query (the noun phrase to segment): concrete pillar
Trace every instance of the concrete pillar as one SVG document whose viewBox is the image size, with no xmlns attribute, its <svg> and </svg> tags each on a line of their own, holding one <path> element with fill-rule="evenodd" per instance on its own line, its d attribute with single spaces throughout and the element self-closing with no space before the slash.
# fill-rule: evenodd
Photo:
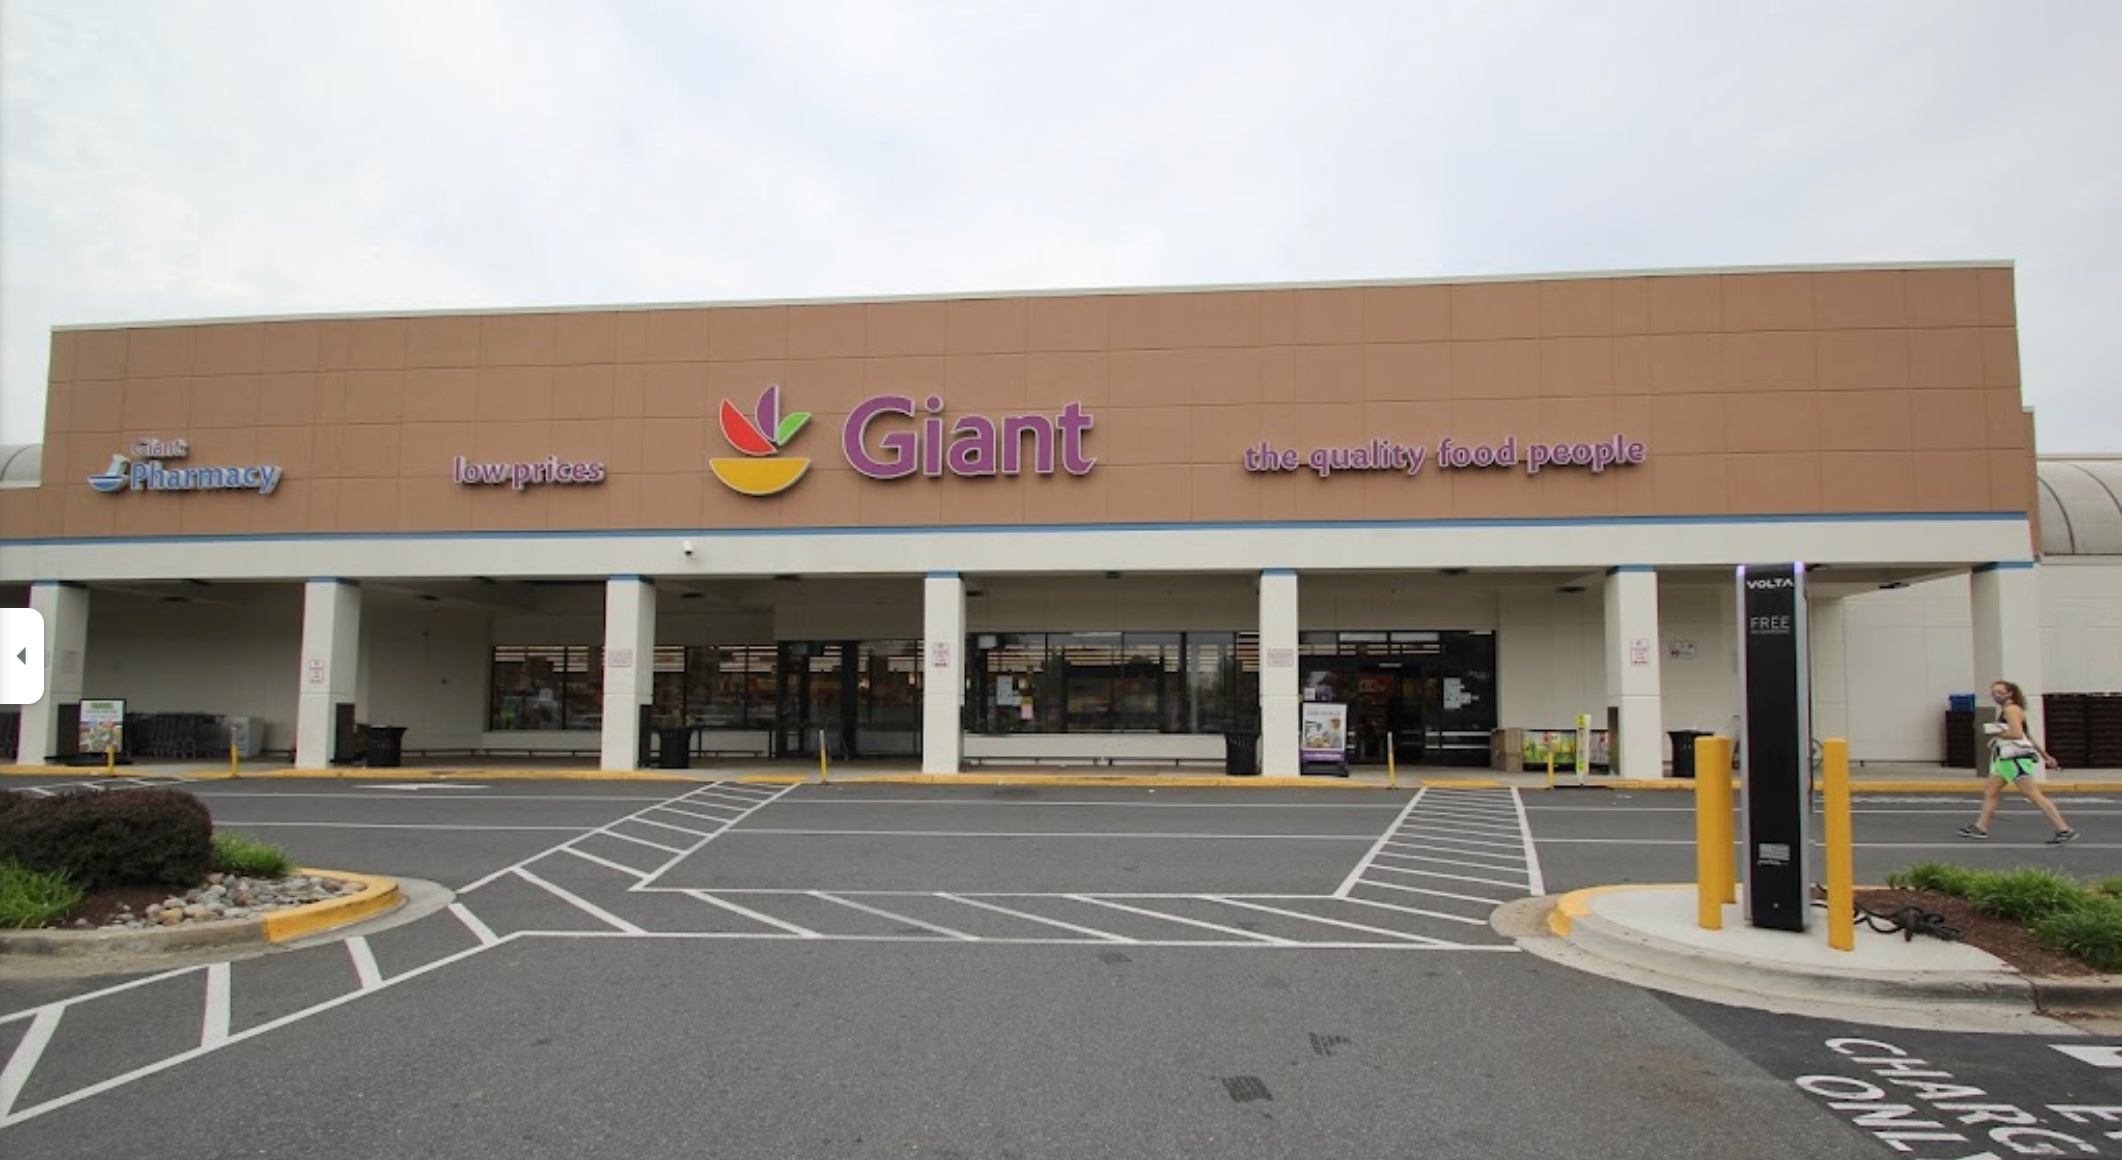
<svg viewBox="0 0 2122 1160">
<path fill-rule="evenodd" d="M 2030 560 L 1987 564 L 1973 570 L 1971 591 L 1977 706 L 1989 706 L 1988 685 L 1997 680 L 2015 681 L 2027 695 L 2027 724 L 2037 737 L 2042 737 L 2042 630 L 2038 575 Z"/>
<path fill-rule="evenodd" d="M 652 580 L 637 576 L 614 576 L 607 581 L 600 769 L 629 771 L 640 766 L 640 707 L 651 702 L 653 695 L 657 594 Z"/>
<path fill-rule="evenodd" d="M 1608 570 L 1604 586 L 1605 611 L 1606 697 L 1610 722 L 1617 725 L 1616 745 L 1610 751 L 1611 770 L 1618 776 L 1634 778 L 1665 777 L 1661 679 L 1662 648 L 1659 624 L 1658 583 L 1654 568 L 1630 564 Z"/>
<path fill-rule="evenodd" d="M 335 705 L 357 701 L 361 628 L 362 592 L 355 582 L 330 578 L 310 580 L 305 586 L 302 655 L 297 712 L 295 766 L 299 769 L 323 770 L 330 767 L 335 731 Z M 341 759 L 355 755 L 337 754 Z"/>
<path fill-rule="evenodd" d="M 1260 715 L 1262 756 L 1261 773 L 1267 776 L 1296 776 L 1300 774 L 1300 704 L 1298 575 L 1293 569 L 1272 569 L 1261 572 L 1259 584 Z"/>
<path fill-rule="evenodd" d="M 1846 637 L 1846 604 L 1842 598 L 1816 598 L 1809 601 L 1807 610 L 1810 671 L 1807 681 L 1811 704 L 1811 723 L 1814 736 L 1822 740 L 1833 738 L 1850 739 L 1850 724 Z M 1862 755 L 1851 753 L 1853 763 Z"/>
<path fill-rule="evenodd" d="M 25 765 L 44 764 L 48 758 L 73 748 L 74 740 L 59 737 L 59 705 L 82 700 L 90 593 L 86 588 L 71 584 L 39 583 L 32 587 L 29 606 L 43 617 L 44 630 L 45 696 L 40 702 L 22 707 L 16 760 Z"/>
<path fill-rule="evenodd" d="M 922 657 L 923 734 L 922 767 L 924 773 L 960 773 L 963 752 L 965 680 L 966 599 L 963 578 L 957 573 L 930 573 L 924 583 L 924 619 Z"/>
</svg>

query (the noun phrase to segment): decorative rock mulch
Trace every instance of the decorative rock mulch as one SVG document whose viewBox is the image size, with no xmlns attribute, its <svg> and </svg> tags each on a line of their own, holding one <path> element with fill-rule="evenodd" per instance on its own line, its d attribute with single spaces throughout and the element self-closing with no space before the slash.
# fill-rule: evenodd
<svg viewBox="0 0 2122 1160">
<path fill-rule="evenodd" d="M 138 930 L 199 925 L 253 917 L 272 912 L 359 894 L 364 888 L 363 883 L 308 876 L 294 876 L 276 879 L 259 879 L 214 873 L 209 875 L 207 884 L 180 895 L 170 895 L 136 913 L 128 904 L 120 904 L 117 913 L 99 929 L 108 930 Z M 86 918 L 74 921 L 73 928 L 88 929 L 93 926 Z"/>
</svg>

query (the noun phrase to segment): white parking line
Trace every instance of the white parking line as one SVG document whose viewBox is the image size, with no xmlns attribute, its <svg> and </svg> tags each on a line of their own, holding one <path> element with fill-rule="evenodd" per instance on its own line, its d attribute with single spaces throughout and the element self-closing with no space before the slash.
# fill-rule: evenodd
<svg viewBox="0 0 2122 1160">
<path fill-rule="evenodd" d="M 62 1006 L 54 1005 L 39 1010 L 5 1067 L 0 1069 L 0 1124 L 8 1123 L 15 1103 L 55 1032 L 64 1011 Z"/>
<path fill-rule="evenodd" d="M 1395 859 L 1433 864 L 1450 865 L 1465 868 L 1501 871 L 1521 871 L 1526 868 L 1521 865 L 1499 865 L 1487 863 L 1470 862 L 1456 859 L 1445 859 L 1387 851 L 1379 854 L 1380 859 Z M 1392 868 L 1388 862 L 1380 868 Z"/>
<path fill-rule="evenodd" d="M 1375 843 L 1334 892 L 1332 896 L 1345 898 L 1356 883 L 1362 879 L 1364 873 L 1375 861 L 1380 851 L 1386 847 L 1395 833 L 1402 827 L 1427 792 L 1426 788 L 1417 791 L 1382 834 L 1376 839 Z"/>
<path fill-rule="evenodd" d="M 497 944 L 501 940 L 488 926 L 461 903 L 451 902 L 447 909 L 469 930 L 482 948 Z"/>
<path fill-rule="evenodd" d="M 1439 853 L 1449 853 L 1460 856 L 1498 858 L 1514 864 L 1497 868 L 1523 869 L 1524 860 L 1497 850 L 1463 850 L 1451 847 L 1401 841 L 1389 842 L 1390 850 L 1381 852 L 1381 856 L 1400 850 L 1424 850 Z"/>
<path fill-rule="evenodd" d="M 1509 791 L 1517 818 L 1519 829 L 1524 845 L 1529 893 L 1536 896 L 1544 893 L 1544 877 L 1540 867 L 1537 849 L 1530 831 L 1529 822 L 1525 814 L 1522 796 L 1518 789 L 1514 788 Z"/>
<path fill-rule="evenodd" d="M 1413 907 L 1399 906 L 1349 896 L 1345 901 L 1360 905 L 1443 920 L 1466 925 L 1485 927 L 1489 925 L 1485 919 L 1475 918 Z M 1391 888 L 1389 884 L 1380 884 L 1371 884 Z"/>
<path fill-rule="evenodd" d="M 623 833 L 608 827 L 597 831 L 597 834 L 636 844 L 645 847 L 659 850 L 674 855 L 681 855 L 685 853 L 685 849 L 670 846 Z M 622 821 L 632 821 L 639 820 L 629 818 Z"/>
<path fill-rule="evenodd" d="M 631 820 L 637 824 L 642 824 L 689 835 L 696 838 L 709 836 L 716 831 L 702 831 L 657 821 L 646 817 L 640 817 Z"/>
<path fill-rule="evenodd" d="M 644 872 L 589 853 L 571 845 L 559 847 L 560 851 L 628 875 L 640 882 L 647 881 L 648 875 Z"/>
<path fill-rule="evenodd" d="M 805 829 L 758 827 L 745 827 L 734 832 L 740 836 L 850 836 L 948 838 L 1038 838 L 1275 841 L 1326 841 L 1349 842 L 1372 841 L 1368 835 L 1358 834 L 1202 833 L 1158 832 L 968 831 L 836 829 Z"/>
<path fill-rule="evenodd" d="M 1442 947 L 1460 945 L 1435 938 L 1360 924 L 1222 896 L 1204 896 L 1213 901 L 1311 922 Z"/>
<path fill-rule="evenodd" d="M 938 893 L 940 898 L 1038 923 L 1072 931 L 1113 943 L 1131 943 L 1135 941 L 1126 937 L 1041 916 L 997 905 L 975 898 L 946 893 Z"/>
<path fill-rule="evenodd" d="M 368 943 L 364 936 L 353 936 L 344 941 L 352 961 L 361 990 L 373 990 L 384 982 L 380 968 Z"/>
<path fill-rule="evenodd" d="M 841 898 L 826 892 L 810 891 L 811 896 L 873 915 L 965 941 L 979 941 L 972 935 L 953 929 L 915 919 L 904 915 Z"/>
<path fill-rule="evenodd" d="M 1431 840 L 1450 841 L 1472 846 L 1481 846 L 1504 849 L 1520 849 L 1520 843 L 1515 841 L 1508 842 L 1494 841 L 1483 838 L 1465 838 L 1456 836 L 1452 831 L 1440 831 L 1434 827 L 1411 822 L 1400 827 L 1402 833 L 1416 834 Z"/>
<path fill-rule="evenodd" d="M 814 939 L 822 937 L 818 932 L 790 923 L 723 899 L 708 891 L 690 890 L 682 892 L 698 900 L 721 908 L 770 926 L 776 927 L 804 938 Z"/>
<path fill-rule="evenodd" d="M 1397 874 L 1415 875 L 1481 884 L 1493 885 L 1515 890 L 1524 890 L 1523 884 L 1463 875 L 1456 875 L 1424 870 L 1389 866 L 1375 866 L 1375 870 Z"/>
<path fill-rule="evenodd" d="M 1391 890 L 1423 894 L 1481 904 L 1491 907 L 1504 905 L 1507 900 L 1502 900 L 1404 884 L 1371 880 L 1367 880 L 1363 885 Z"/>
<path fill-rule="evenodd" d="M 1111 908 L 1153 918 L 1215 931 L 1222 933 L 1279 945 L 1300 945 L 1290 940 L 1202 921 L 1131 906 L 1088 895 L 1073 894 L 1065 896 L 1073 900 Z"/>
<path fill-rule="evenodd" d="M 646 933 L 643 929 L 597 906 L 562 888 L 544 880 L 525 868 L 517 868 L 514 872 L 517 876 L 544 890 L 563 901 L 625 933 L 636 934 Z"/>
<path fill-rule="evenodd" d="M 215 1046 L 227 1040 L 230 1029 L 231 992 L 229 963 L 223 962 L 209 965 L 206 972 L 205 1010 L 202 1022 L 201 1046 Z"/>
<path fill-rule="evenodd" d="M 961 808 L 1017 809 L 1022 808 L 1079 808 L 1225 810 L 1257 809 L 1283 811 L 1322 810 L 1348 810 L 1371 811 L 1400 810 L 1400 806 L 1390 803 L 1367 803 L 1181 802 L 1062 800 L 1057 801 L 924 799 L 916 798 L 855 798 L 845 799 L 793 797 L 782 803 L 790 806 L 855 807 L 874 805 L 910 805 Z"/>
</svg>

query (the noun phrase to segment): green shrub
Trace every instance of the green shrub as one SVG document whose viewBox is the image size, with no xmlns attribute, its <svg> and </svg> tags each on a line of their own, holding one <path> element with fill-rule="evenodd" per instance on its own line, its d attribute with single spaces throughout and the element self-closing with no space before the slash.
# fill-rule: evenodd
<svg viewBox="0 0 2122 1160">
<path fill-rule="evenodd" d="M 71 912 L 83 899 L 84 893 L 62 874 L 32 870 L 15 863 L 0 863 L 0 929 L 33 929 L 47 926 Z"/>
<path fill-rule="evenodd" d="M 2096 882 L 2092 887 L 2097 892 L 2115 898 L 2122 898 L 2122 877 L 2111 877 Z"/>
<path fill-rule="evenodd" d="M 2069 876 L 2041 868 L 2023 868 L 2005 872 L 1975 873 L 1966 895 L 1978 911 L 1997 917 L 2030 924 L 2050 916 L 2071 911 L 2086 905 L 2092 897 L 2084 886 Z"/>
<path fill-rule="evenodd" d="M 212 820 L 205 806 L 189 793 L 166 789 L 129 789 L 108 791 L 86 790 L 30 800 L 0 815 L 0 861 L 14 861 L 32 870 L 61 873 L 85 891 L 135 884 L 195 885 L 203 880 L 212 857 Z"/>
<path fill-rule="evenodd" d="M 288 876 L 293 870 L 292 861 L 284 849 L 234 833 L 222 832 L 213 836 L 214 868 L 220 871 L 253 878 L 278 878 Z"/>
<path fill-rule="evenodd" d="M 2122 898 L 2102 897 L 2085 903 L 2073 909 L 2053 914 L 2030 925 L 2031 932 L 2046 946 L 2075 955 L 2097 969 L 2109 972 L 2122 971 Z"/>
<path fill-rule="evenodd" d="M 1888 876 L 1887 883 L 1894 888 L 1935 892 L 1958 897 L 1966 897 L 1979 875 L 1974 871 L 1940 862 L 1923 862 Z"/>
</svg>

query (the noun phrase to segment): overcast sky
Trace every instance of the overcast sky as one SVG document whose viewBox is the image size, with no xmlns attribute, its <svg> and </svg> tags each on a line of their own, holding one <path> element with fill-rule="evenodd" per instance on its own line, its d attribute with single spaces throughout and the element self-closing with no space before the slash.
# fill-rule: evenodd
<svg viewBox="0 0 2122 1160">
<path fill-rule="evenodd" d="M 2045 451 L 2122 451 L 2122 324 L 2122 0 L 1818 3 L 1123 0 L 665 2 L 167 2 L 0 0 L 0 443 L 39 440 L 51 326 L 89 322 L 390 309 L 437 309 L 1875 261 L 2012 259 L 2017 267 L 2023 372 Z"/>
</svg>

